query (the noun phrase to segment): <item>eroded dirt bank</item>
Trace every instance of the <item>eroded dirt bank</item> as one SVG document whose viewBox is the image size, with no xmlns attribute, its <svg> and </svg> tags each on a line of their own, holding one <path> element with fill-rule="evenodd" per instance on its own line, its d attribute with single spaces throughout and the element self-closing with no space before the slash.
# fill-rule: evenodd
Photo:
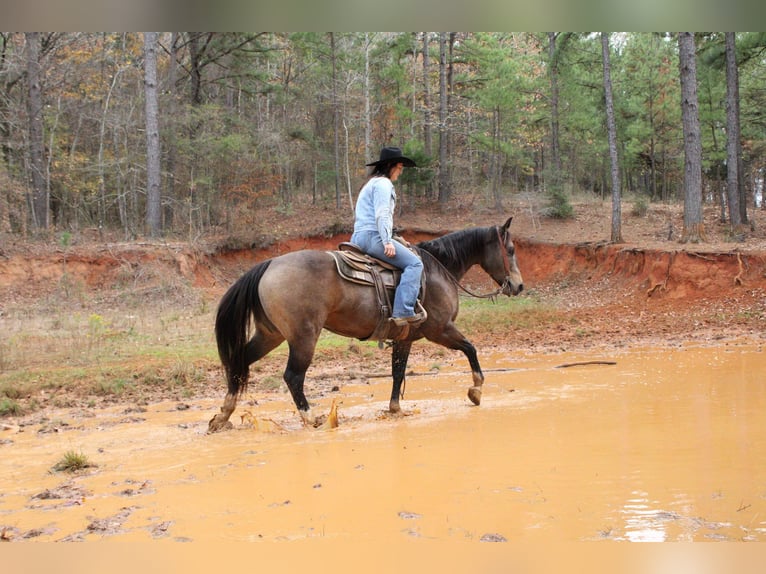
<svg viewBox="0 0 766 574">
<path fill-rule="evenodd" d="M 766 254 L 759 253 L 721 252 L 700 252 L 688 250 L 659 250 L 617 245 L 592 243 L 573 245 L 556 245 L 518 240 L 518 255 L 526 276 L 540 282 L 575 280 L 598 282 L 613 279 L 636 287 L 637 296 L 667 296 L 674 299 L 690 297 L 727 298 L 736 288 L 753 289 L 763 289 L 766 284 Z"/>
<path fill-rule="evenodd" d="M 597 243 L 558 244 L 517 237 L 517 258 L 526 283 L 524 297 L 532 297 L 546 310 L 520 329 L 511 324 L 502 334 L 493 332 L 472 334 L 477 343 L 531 349 L 566 349 L 599 345 L 623 345 L 638 341 L 651 342 L 718 339 L 741 336 L 764 336 L 766 320 L 766 252 L 679 248 L 666 249 Z M 297 249 L 332 249 L 348 237 L 344 236 L 296 238 L 266 246 L 224 251 L 192 249 L 186 244 L 141 245 L 117 244 L 91 249 L 74 248 L 50 254 L 16 254 L 0 259 L 0 305 L 6 308 L 30 308 L 31 314 L 42 300 L 50 306 L 75 294 L 81 305 L 111 305 L 116 293 L 130 292 L 139 302 L 160 296 L 177 298 L 178 307 L 191 305 L 183 297 L 201 299 L 211 308 L 233 281 L 258 261 Z M 481 270 L 474 268 L 463 281 L 468 287 L 489 291 L 495 287 Z M 412 231 L 406 235 L 413 242 L 437 236 L 436 232 Z"/>
<path fill-rule="evenodd" d="M 635 288 L 637 296 L 667 297 L 678 300 L 689 297 L 726 298 L 739 291 L 766 289 L 766 252 L 722 252 L 681 249 L 667 250 L 601 243 L 557 244 L 516 238 L 517 256 L 527 286 L 532 287 L 563 282 L 596 284 L 606 281 Z M 186 244 L 117 244 L 89 249 L 78 249 L 42 254 L 16 254 L 0 259 L 0 292 L 3 300 L 40 295 L 59 289 L 64 282 L 91 290 L 102 290 L 130 282 L 155 280 L 176 276 L 188 281 L 191 286 L 214 291 L 224 289 L 240 274 L 258 261 L 297 249 L 332 249 L 347 236 L 291 239 L 265 248 L 243 249 L 212 252 L 192 249 Z M 439 236 L 421 231 L 407 235 L 413 242 Z M 471 278 L 477 282 L 483 281 L 478 273 Z"/>
</svg>

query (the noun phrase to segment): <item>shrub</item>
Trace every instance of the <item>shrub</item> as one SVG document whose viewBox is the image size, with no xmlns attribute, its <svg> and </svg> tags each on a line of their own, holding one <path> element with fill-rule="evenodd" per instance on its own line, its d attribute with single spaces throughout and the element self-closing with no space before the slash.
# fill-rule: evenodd
<svg viewBox="0 0 766 574">
<path fill-rule="evenodd" d="M 77 471 L 96 466 L 96 465 L 90 462 L 85 454 L 71 450 L 66 452 L 63 456 L 52 468 L 53 471 L 58 472 L 68 472 L 72 473 Z"/>
<path fill-rule="evenodd" d="M 543 209 L 542 214 L 547 217 L 558 219 L 568 219 L 574 217 L 574 210 L 565 192 L 559 189 L 553 188 L 548 193 L 548 205 Z"/>
<path fill-rule="evenodd" d="M 649 208 L 649 203 L 645 197 L 638 197 L 633 203 L 631 214 L 636 217 L 643 217 L 647 215 Z"/>
</svg>

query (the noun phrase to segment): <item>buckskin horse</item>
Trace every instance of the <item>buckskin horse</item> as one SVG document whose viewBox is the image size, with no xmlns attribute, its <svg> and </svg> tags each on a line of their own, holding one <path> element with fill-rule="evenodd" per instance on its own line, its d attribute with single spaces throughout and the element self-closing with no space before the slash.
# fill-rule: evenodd
<svg viewBox="0 0 766 574">
<path fill-rule="evenodd" d="M 220 411 L 209 421 L 208 433 L 233 427 L 228 420 L 236 407 L 238 397 L 247 389 L 250 365 L 263 357 L 286 340 L 289 348 L 288 360 L 283 376 L 304 424 L 316 427 L 317 422 L 304 393 L 305 374 L 311 363 L 318 338 L 323 328 L 342 336 L 364 340 L 376 333 L 380 318 L 380 305 L 374 289 L 345 280 L 339 274 L 332 253 L 319 250 L 300 250 L 263 261 L 245 273 L 226 291 L 219 304 L 215 324 L 217 347 L 227 380 L 228 390 Z M 435 239 L 418 243 L 415 249 L 423 260 L 426 279 L 421 302 L 427 313 L 427 319 L 419 325 L 403 327 L 407 332 L 392 336 L 392 391 L 389 406 L 390 413 L 401 412 L 399 401 L 407 363 L 413 341 L 424 338 L 450 349 L 462 351 L 467 357 L 472 373 L 473 384 L 467 394 L 473 404 L 479 405 L 484 379 L 475 347 L 456 327 L 455 320 L 458 314 L 460 280 L 471 267 L 477 264 L 500 286 L 495 294 L 518 295 L 523 289 L 522 277 L 517 265 L 513 243 L 509 230 L 511 217 L 503 225 L 471 228 L 450 233 Z"/>
</svg>

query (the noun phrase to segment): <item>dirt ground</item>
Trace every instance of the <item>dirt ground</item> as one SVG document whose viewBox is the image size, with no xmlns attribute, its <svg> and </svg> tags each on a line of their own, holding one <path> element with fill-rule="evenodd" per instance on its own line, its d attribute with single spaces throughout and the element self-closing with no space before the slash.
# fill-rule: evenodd
<svg viewBox="0 0 766 574">
<path fill-rule="evenodd" d="M 528 328 L 510 340 L 501 341 L 492 333 L 473 333 L 479 344 L 543 350 L 600 345 L 625 345 L 634 341 L 715 338 L 763 334 L 766 315 L 766 210 L 750 210 L 751 230 L 736 236 L 719 219 L 719 208 L 710 206 L 705 209 L 705 242 L 685 245 L 678 242 L 683 225 L 683 205 L 651 205 L 645 215 L 633 215 L 631 203 L 623 205 L 622 232 L 625 244 L 609 244 L 611 203 L 594 201 L 574 203 L 575 216 L 567 221 L 540 217 L 538 207 L 518 198 L 498 213 L 493 209 L 464 205 L 406 211 L 397 217 L 397 226 L 410 242 L 469 227 L 499 224 L 511 215 L 519 265 L 525 280 L 526 291 L 570 319 L 556 324 L 556 330 Z M 290 215 L 267 207 L 247 235 L 222 234 L 202 242 L 97 241 L 87 230 L 75 235 L 65 248 L 55 241 L 30 243 L 0 237 L 0 318 L 20 309 L 34 315 L 41 303 L 74 286 L 85 294 L 76 304 L 83 306 L 83 298 L 102 304 L 114 304 L 109 291 L 132 283 L 147 307 L 162 297 L 181 307 L 197 296 L 213 307 L 226 288 L 255 262 L 274 255 L 301 248 L 330 249 L 348 237 L 352 224 L 351 213 L 309 206 L 296 206 Z M 485 275 L 476 269 L 466 277 L 466 285 L 477 288 L 490 287 Z M 179 286 L 168 294 L 167 283 Z"/>
<path fill-rule="evenodd" d="M 726 224 L 720 223 L 718 207 L 705 208 L 706 241 L 698 244 L 679 244 L 683 218 L 683 205 L 652 205 L 644 214 L 635 215 L 629 202 L 623 206 L 622 230 L 625 244 L 609 244 L 611 203 L 594 201 L 574 203 L 575 217 L 565 221 L 541 217 L 539 207 L 517 198 L 501 211 L 457 203 L 445 208 L 421 208 L 399 214 L 397 224 L 403 236 L 413 242 L 468 227 L 499 224 L 511 215 L 518 262 L 526 284 L 522 297 L 531 297 L 540 304 L 537 311 L 524 317 L 524 324 L 502 326 L 502 330 L 475 328 L 467 334 L 479 350 L 531 351 L 541 353 L 604 347 L 625 347 L 642 343 L 667 345 L 748 337 L 763 338 L 766 331 L 766 210 L 751 210 L 751 230 L 735 238 Z M 132 317 L 137 307 L 152 315 L 154 309 L 176 309 L 178 314 L 193 313 L 202 323 L 193 327 L 209 336 L 212 329 L 211 313 L 226 288 L 257 261 L 300 248 L 330 249 L 349 237 L 352 214 L 314 206 L 296 206 L 290 215 L 275 208 L 265 208 L 248 232 L 210 237 L 204 242 L 96 240 L 88 229 L 72 236 L 68 246 L 54 239 L 47 242 L 19 242 L 14 238 L 0 237 L 0 322 L 90 312 L 96 319 L 105 311 Z M 314 378 L 344 370 L 349 360 L 348 354 L 330 352 L 316 356 L 311 373 Z M 88 402 L 94 383 L 83 378 L 57 391 L 57 403 Z M 208 376 L 190 391 L 203 396 L 220 396 L 221 386 L 218 365 L 208 365 Z M 475 268 L 463 279 L 466 286 L 482 293 L 495 289 L 483 272 Z M 427 360 L 442 350 L 428 344 L 413 346 L 413 359 Z M 260 366 L 266 375 L 281 378 L 282 363 L 267 357 Z M 162 385 L 153 386 L 143 401 L 173 398 Z M 0 366 L 13 369 L 13 361 L 3 359 L 17 342 L 7 340 L 0 348 Z M 29 360 L 42 366 L 59 360 L 37 349 Z M 370 369 L 388 369 L 387 357 L 382 354 L 371 359 Z M 136 397 L 116 395 L 108 399 L 133 401 Z M 37 408 L 46 406 L 47 394 Z M 195 311 L 205 307 L 207 315 Z"/>
</svg>

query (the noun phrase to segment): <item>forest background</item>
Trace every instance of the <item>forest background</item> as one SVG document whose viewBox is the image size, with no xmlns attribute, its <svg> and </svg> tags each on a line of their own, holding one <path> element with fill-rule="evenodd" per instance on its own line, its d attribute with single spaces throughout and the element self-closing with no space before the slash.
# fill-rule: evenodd
<svg viewBox="0 0 766 574">
<path fill-rule="evenodd" d="M 521 195 L 543 202 L 542 215 L 565 218 L 571 216 L 570 198 L 580 194 L 619 201 L 628 195 L 639 212 L 653 202 L 685 202 L 698 216 L 703 203 L 720 205 L 721 219 L 732 221 L 732 235 L 747 233 L 747 208 L 763 207 L 763 176 L 766 157 L 766 33 L 480 33 L 476 32 L 326 33 L 63 33 L 5 32 L 0 37 L 0 238 L 40 238 L 66 245 L 86 235 L 101 240 L 171 237 L 192 241 L 211 236 L 246 239 L 275 223 L 258 217 L 265 205 L 288 217 L 320 206 L 347 216 L 366 173 L 365 163 L 375 159 L 381 145 L 398 145 L 419 164 L 401 179 L 399 209 L 477 205 L 499 210 L 505 199 Z M 692 41 L 694 102 L 683 91 L 683 36 Z M 696 242 L 705 230 L 689 228 L 682 237 Z M 685 105 L 696 119 L 696 133 L 686 125 Z"/>
</svg>

